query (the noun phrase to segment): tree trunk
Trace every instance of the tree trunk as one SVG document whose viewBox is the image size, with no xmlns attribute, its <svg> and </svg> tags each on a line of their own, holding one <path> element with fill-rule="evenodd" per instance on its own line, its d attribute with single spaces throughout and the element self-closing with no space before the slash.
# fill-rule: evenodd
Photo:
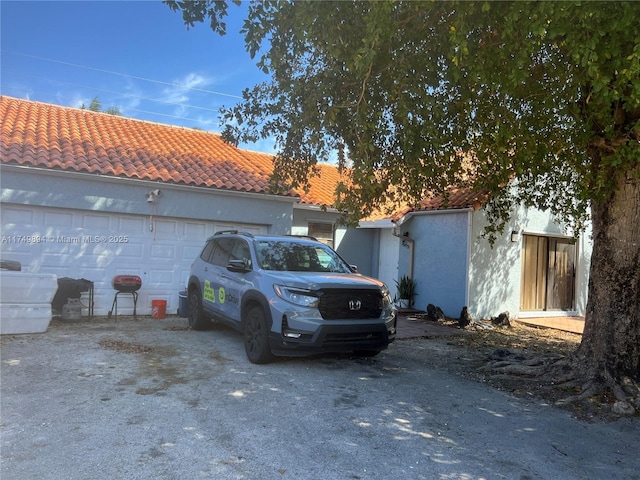
<svg viewBox="0 0 640 480">
<path fill-rule="evenodd" d="M 592 203 L 593 240 L 588 299 L 584 331 L 582 341 L 576 353 L 577 368 L 590 379 L 605 383 L 616 382 L 625 375 L 640 381 L 640 166 L 631 171 L 619 174 L 616 179 L 616 190 L 604 199 Z"/>
</svg>

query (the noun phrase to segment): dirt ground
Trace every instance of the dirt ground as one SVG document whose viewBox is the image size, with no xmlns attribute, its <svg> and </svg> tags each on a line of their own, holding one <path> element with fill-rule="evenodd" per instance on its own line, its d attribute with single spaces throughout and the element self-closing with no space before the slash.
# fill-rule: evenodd
<svg viewBox="0 0 640 480">
<path fill-rule="evenodd" d="M 580 389 L 571 385 L 558 376 L 557 367 L 552 375 L 548 367 L 556 364 L 571 355 L 581 342 L 581 335 L 549 328 L 535 327 L 511 321 L 509 326 L 496 326 L 483 322 L 474 322 L 465 328 L 465 334 L 458 335 L 426 337 L 419 339 L 396 340 L 395 346 L 404 346 L 405 353 L 413 357 L 417 349 L 420 353 L 420 360 L 429 366 L 439 368 L 490 386 L 518 397 L 535 399 L 540 402 L 569 410 L 573 415 L 584 420 L 614 420 L 620 417 L 610 410 L 616 400 L 613 394 L 603 395 L 565 404 L 563 400 L 581 393 Z M 130 343 L 104 341 L 99 344 L 104 348 L 129 353 L 138 353 L 139 346 Z M 459 328 L 457 319 L 442 319 L 437 323 L 453 328 Z M 413 316 L 425 322 L 430 322 L 425 315 L 418 314 Z M 185 326 L 168 328 L 178 330 L 190 330 Z M 640 408 L 636 408 L 635 416 L 639 416 Z M 52 326 L 61 322 L 54 320 Z"/>
<path fill-rule="evenodd" d="M 486 323 L 473 323 L 465 329 L 469 334 L 445 337 L 431 338 L 425 344 L 432 362 L 445 369 L 486 384 L 519 397 L 530 397 L 546 403 L 568 409 L 579 418 L 588 419 L 612 420 L 618 417 L 610 411 L 615 399 L 612 395 L 602 395 L 577 402 L 564 404 L 563 400 L 581 393 L 578 388 L 567 383 L 557 373 L 550 376 L 548 366 L 554 365 L 571 355 L 580 344 L 581 335 L 548 328 L 533 327 L 511 321 L 509 326 L 496 327 Z M 445 319 L 437 322 L 458 329 L 458 319 Z"/>
</svg>

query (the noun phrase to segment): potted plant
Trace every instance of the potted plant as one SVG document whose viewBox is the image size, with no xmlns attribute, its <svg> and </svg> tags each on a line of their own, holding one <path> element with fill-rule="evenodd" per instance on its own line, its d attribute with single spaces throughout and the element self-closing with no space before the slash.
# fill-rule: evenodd
<svg viewBox="0 0 640 480">
<path fill-rule="evenodd" d="M 410 308 L 413 304 L 413 297 L 417 294 L 415 293 L 416 287 L 416 281 L 410 277 L 405 275 L 401 277 L 401 279 L 395 281 L 397 287 L 400 300 L 399 308 Z"/>
</svg>

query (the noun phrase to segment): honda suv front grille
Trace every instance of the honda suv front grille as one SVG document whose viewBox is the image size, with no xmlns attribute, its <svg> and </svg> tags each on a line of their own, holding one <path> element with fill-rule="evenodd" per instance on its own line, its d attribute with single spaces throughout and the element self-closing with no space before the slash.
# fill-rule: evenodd
<svg viewBox="0 0 640 480">
<path fill-rule="evenodd" d="M 319 300 L 319 310 L 324 320 L 349 319 L 374 319 L 380 317 L 382 310 L 382 297 L 380 291 L 356 289 L 326 289 L 318 292 Z"/>
</svg>

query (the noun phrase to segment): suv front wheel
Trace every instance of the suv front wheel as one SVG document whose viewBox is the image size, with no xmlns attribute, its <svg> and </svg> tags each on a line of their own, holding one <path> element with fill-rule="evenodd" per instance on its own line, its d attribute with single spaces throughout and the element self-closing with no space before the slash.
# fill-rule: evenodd
<svg viewBox="0 0 640 480">
<path fill-rule="evenodd" d="M 188 297 L 189 307 L 188 322 L 190 327 L 195 330 L 205 330 L 209 324 L 203 312 L 201 295 L 197 288 L 190 288 Z"/>
<path fill-rule="evenodd" d="M 270 349 L 268 340 L 269 330 L 265 315 L 263 309 L 256 305 L 251 307 L 247 313 L 243 323 L 244 344 L 247 357 L 252 363 L 259 364 L 269 363 L 273 358 L 273 355 Z"/>
</svg>

